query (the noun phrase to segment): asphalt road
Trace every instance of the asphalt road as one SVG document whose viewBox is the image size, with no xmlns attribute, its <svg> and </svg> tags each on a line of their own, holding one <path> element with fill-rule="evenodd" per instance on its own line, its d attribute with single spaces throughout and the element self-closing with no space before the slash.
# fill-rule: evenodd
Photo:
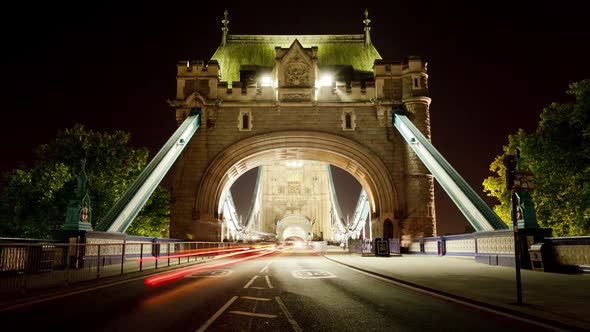
<svg viewBox="0 0 590 332">
<path fill-rule="evenodd" d="M 493 331 L 518 331 L 541 330 L 525 323 L 410 290 L 340 265 L 315 254 L 310 250 L 293 248 L 261 257 L 230 264 L 237 257 L 229 257 L 209 263 L 218 265 L 209 269 L 204 265 L 196 266 L 194 271 L 182 277 L 147 286 L 144 279 L 131 280 L 114 285 L 90 290 L 0 312 L 1 325 L 15 327 L 6 331 L 230 331 Z"/>
</svg>

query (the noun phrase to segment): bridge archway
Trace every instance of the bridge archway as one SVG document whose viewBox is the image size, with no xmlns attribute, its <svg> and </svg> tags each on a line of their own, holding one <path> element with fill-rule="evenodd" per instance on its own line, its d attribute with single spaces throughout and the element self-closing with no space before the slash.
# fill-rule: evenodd
<svg viewBox="0 0 590 332">
<path fill-rule="evenodd" d="M 398 206 L 398 201 L 396 191 L 391 176 L 383 162 L 373 153 L 369 149 L 350 139 L 336 135 L 322 132 L 310 131 L 284 131 L 258 135 L 241 140 L 222 151 L 209 165 L 203 175 L 195 203 L 195 209 L 206 215 L 219 215 L 223 199 L 236 179 L 251 169 L 274 161 L 294 159 L 322 161 L 346 170 L 360 183 L 367 193 L 372 214 L 379 218 L 391 217 Z"/>
<path fill-rule="evenodd" d="M 288 215 L 279 221 L 277 225 L 277 237 L 279 241 L 284 241 L 290 238 L 298 238 L 304 240 L 311 240 L 311 236 L 312 228 L 311 222 L 308 218 L 303 215 L 297 214 L 292 215 Z"/>
</svg>

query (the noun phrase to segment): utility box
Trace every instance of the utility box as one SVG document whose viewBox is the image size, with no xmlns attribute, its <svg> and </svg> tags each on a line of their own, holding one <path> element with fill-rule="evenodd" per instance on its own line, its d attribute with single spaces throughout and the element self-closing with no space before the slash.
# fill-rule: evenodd
<svg viewBox="0 0 590 332">
<path fill-rule="evenodd" d="M 390 257 L 389 243 L 388 239 L 376 238 L 375 241 L 375 256 L 380 257 Z"/>
<path fill-rule="evenodd" d="M 545 271 L 544 261 L 543 260 L 542 247 L 545 243 L 539 243 L 537 244 L 533 244 L 529 249 L 529 255 L 531 263 L 531 266 L 532 270 L 541 271 Z"/>
</svg>

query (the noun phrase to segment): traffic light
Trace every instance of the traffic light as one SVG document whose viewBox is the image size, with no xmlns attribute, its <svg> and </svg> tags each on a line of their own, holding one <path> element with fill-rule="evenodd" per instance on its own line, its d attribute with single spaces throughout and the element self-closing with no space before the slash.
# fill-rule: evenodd
<svg viewBox="0 0 590 332">
<path fill-rule="evenodd" d="M 515 156 L 513 155 L 506 155 L 504 158 L 503 162 L 506 168 L 506 186 L 507 190 L 512 190 L 514 186 L 515 180 L 516 165 L 517 161 Z"/>
</svg>

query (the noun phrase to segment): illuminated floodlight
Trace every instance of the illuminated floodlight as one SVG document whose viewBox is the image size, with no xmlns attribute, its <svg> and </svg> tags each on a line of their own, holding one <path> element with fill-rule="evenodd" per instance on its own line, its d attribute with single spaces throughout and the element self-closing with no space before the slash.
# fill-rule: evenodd
<svg viewBox="0 0 590 332">
<path fill-rule="evenodd" d="M 272 86 L 272 80 L 270 76 L 271 75 L 265 75 L 261 77 L 261 86 Z"/>
<path fill-rule="evenodd" d="M 326 86 L 331 86 L 333 82 L 333 76 L 329 74 L 325 74 L 317 81 L 316 85 L 319 87 Z"/>
</svg>

